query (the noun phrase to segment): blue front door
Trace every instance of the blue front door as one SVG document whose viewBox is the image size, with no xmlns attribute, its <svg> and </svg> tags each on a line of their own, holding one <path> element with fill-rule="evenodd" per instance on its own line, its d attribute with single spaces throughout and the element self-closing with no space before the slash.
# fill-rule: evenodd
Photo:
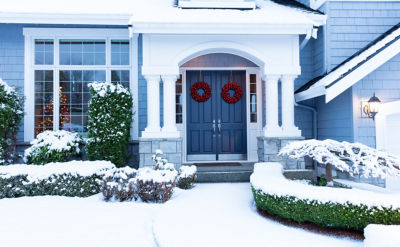
<svg viewBox="0 0 400 247">
<path fill-rule="evenodd" d="M 242 160 L 247 159 L 246 109 L 246 71 L 200 71 L 186 71 L 187 94 L 187 152 L 189 161 L 224 160 Z M 225 102 L 221 95 L 222 87 L 230 81 L 236 82 L 242 89 L 242 97 L 237 103 L 229 103 Z M 190 92 L 192 85 L 201 80 L 208 84 L 211 88 L 211 96 L 206 102 L 199 102 L 193 99 Z M 231 96 L 235 93 L 232 90 L 228 92 Z M 203 90 L 198 90 L 201 96 Z"/>
</svg>

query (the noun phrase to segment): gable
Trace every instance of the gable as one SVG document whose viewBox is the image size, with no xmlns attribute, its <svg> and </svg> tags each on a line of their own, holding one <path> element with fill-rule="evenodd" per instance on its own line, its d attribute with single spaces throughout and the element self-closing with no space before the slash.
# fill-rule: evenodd
<svg viewBox="0 0 400 247">
<path fill-rule="evenodd" d="M 373 41 L 356 53 L 337 66 L 329 73 L 312 80 L 296 91 L 296 100 L 300 101 L 324 95 L 327 103 L 339 95 L 392 58 L 400 53 L 400 23 L 399 23 Z"/>
</svg>

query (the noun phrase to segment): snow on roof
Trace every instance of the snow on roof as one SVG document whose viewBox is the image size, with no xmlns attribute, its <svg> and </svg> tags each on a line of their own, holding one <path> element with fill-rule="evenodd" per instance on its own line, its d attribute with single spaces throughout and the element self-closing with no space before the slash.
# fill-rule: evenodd
<svg viewBox="0 0 400 247">
<path fill-rule="evenodd" d="M 400 52 L 400 22 L 386 32 L 379 36 L 379 37 L 335 67 L 328 73 L 313 79 L 301 87 L 296 92 L 296 100 L 300 101 L 324 95 L 326 95 L 326 101 L 327 103 L 356 83 Z"/>
<path fill-rule="evenodd" d="M 0 11 L 0 23 L 27 23 L 50 24 L 77 24 L 110 25 L 127 25 L 182 24 L 180 25 L 205 23 L 210 24 L 244 24 L 275 25 L 277 31 L 283 25 L 306 29 L 305 26 L 319 26 L 325 24 L 326 16 L 303 5 L 298 3 L 294 0 L 255 0 L 257 8 L 248 10 L 232 9 L 183 9 L 178 7 L 176 0 L 59 0 L 14 0 L 2 5 Z M 241 27 L 237 26 L 236 28 L 245 30 L 245 27 Z"/>
<path fill-rule="evenodd" d="M 142 0 L 148 4 L 138 4 L 134 10 L 131 23 L 218 23 L 252 23 L 275 24 L 309 24 L 317 26 L 323 25 L 325 21 L 325 17 L 322 13 L 308 11 L 293 7 L 289 7 L 271 0 L 256 0 L 257 8 L 253 10 L 223 9 L 186 9 L 176 8 L 176 0 Z"/>
</svg>

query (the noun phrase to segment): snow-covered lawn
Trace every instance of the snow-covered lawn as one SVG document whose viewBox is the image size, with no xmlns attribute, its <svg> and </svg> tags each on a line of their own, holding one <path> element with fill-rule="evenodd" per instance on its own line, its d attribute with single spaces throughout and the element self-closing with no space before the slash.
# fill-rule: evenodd
<svg viewBox="0 0 400 247">
<path fill-rule="evenodd" d="M 164 247 L 225 246 L 302 246 L 347 247 L 363 246 L 362 242 L 325 236 L 308 232 L 300 229 L 284 226 L 261 216 L 256 212 L 249 183 L 234 184 L 198 184 L 191 190 L 185 191 L 177 189 L 172 199 L 164 204 L 150 204 L 135 202 L 104 202 L 99 195 L 86 198 L 71 198 L 51 196 L 11 199 L 0 199 L 0 246 L 12 247 L 17 246 L 27 246 L 31 247 L 40 246 L 75 246 L 95 247 L 106 246 Z"/>
</svg>

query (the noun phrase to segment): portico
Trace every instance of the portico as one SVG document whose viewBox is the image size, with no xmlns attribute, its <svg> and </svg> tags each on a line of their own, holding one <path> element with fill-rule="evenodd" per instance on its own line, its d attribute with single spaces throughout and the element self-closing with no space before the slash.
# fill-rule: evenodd
<svg viewBox="0 0 400 247">
<path fill-rule="evenodd" d="M 246 78 L 243 84 L 243 107 L 245 141 L 240 139 L 245 146 L 241 160 L 254 161 L 270 159 L 264 153 L 272 152 L 276 157 L 278 150 L 267 150 L 257 137 L 264 138 L 292 139 L 301 138 L 301 132 L 294 124 L 294 80 L 301 72 L 299 59 L 300 35 L 312 34 L 316 26 L 323 24 L 323 19 L 312 20 L 296 12 L 297 19 L 292 22 L 279 18 L 272 21 L 268 13 L 261 15 L 251 23 L 236 23 L 231 20 L 210 22 L 199 19 L 185 24 L 185 17 L 189 12 L 196 15 L 205 10 L 188 10 L 172 8 L 168 9 L 165 16 L 174 15 L 171 22 L 152 20 L 139 14 L 131 19 L 133 32 L 142 33 L 143 58 L 142 73 L 147 82 L 147 126 L 141 134 L 139 149 L 140 156 L 140 166 L 152 165 L 151 154 L 158 148 L 167 147 L 166 158 L 178 164 L 189 162 L 190 145 L 203 145 L 214 140 L 219 145 L 224 145 L 225 139 L 233 140 L 235 135 L 224 137 L 223 131 L 236 131 L 226 129 L 229 123 L 221 122 L 222 132 L 214 130 L 221 120 L 214 116 L 207 125 L 207 119 L 199 119 L 203 123 L 198 136 L 189 136 L 188 118 L 193 114 L 198 114 L 196 109 L 201 109 L 208 103 L 213 110 L 224 106 L 228 112 L 231 106 L 217 98 L 203 104 L 197 102 L 190 112 L 186 107 L 191 99 L 187 89 L 191 85 L 186 77 L 186 71 L 228 71 L 239 70 L 244 71 Z M 182 95 L 183 123 L 176 123 L 177 96 L 176 91 L 176 80 L 182 78 Z M 253 64 L 241 66 L 226 62 L 221 66 L 208 67 L 207 60 L 218 65 L 218 59 L 232 55 Z M 222 16 L 227 13 L 247 17 L 260 12 L 225 10 L 215 10 L 215 13 Z M 206 58 L 198 67 L 185 68 L 185 63 L 213 54 L 221 55 Z M 252 93 L 248 92 L 251 74 L 255 76 L 257 91 Z M 214 86 L 210 93 L 216 97 L 221 97 L 220 86 Z M 230 79 L 225 80 L 212 85 L 224 85 Z M 236 150 L 238 140 L 230 142 Z M 257 114 L 257 120 L 250 120 L 252 114 Z M 215 157 L 235 157 L 226 154 Z M 251 113 L 256 104 L 258 108 L 255 113 Z M 207 161 L 197 157 L 196 162 Z M 289 9 L 283 10 L 289 13 L 294 12 Z M 163 113 L 161 118 L 161 100 Z M 208 82 L 200 76 L 201 81 Z M 232 123 L 238 120 L 231 118 Z M 160 95 L 161 84 L 163 89 Z M 231 151 L 235 154 L 239 151 Z"/>
</svg>

